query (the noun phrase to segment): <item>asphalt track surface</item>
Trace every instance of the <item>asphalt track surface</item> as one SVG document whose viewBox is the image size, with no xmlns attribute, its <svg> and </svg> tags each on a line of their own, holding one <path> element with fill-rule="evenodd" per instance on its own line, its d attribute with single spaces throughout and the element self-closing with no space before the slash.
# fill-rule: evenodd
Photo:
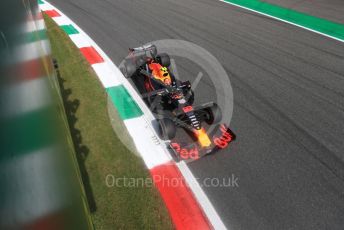
<svg viewBox="0 0 344 230">
<path fill-rule="evenodd" d="M 91 0 L 52 0 L 53 4 L 60 9 L 89 34 L 117 65 L 127 53 L 127 48 L 160 39 L 181 39 L 190 41 L 207 49 L 218 59 L 228 72 L 234 93 L 234 111 L 231 126 L 238 138 L 230 148 L 190 164 L 191 171 L 201 180 L 209 177 L 226 178 L 234 174 L 238 179 L 239 187 L 203 187 L 206 193 L 227 227 L 233 229 L 344 229 L 344 62 L 344 44 L 326 37 L 214 0 L 174 0 L 168 1 L 146 0 L 124 0 L 120 1 L 108 0 L 97 1 Z M 196 91 L 199 100 L 213 97 L 212 86 L 204 79 Z M 344 8 L 344 2 L 341 2 L 340 7 Z"/>
<path fill-rule="evenodd" d="M 310 15 L 315 16 L 329 20 L 339 23 L 344 23 L 344 9 L 342 0 L 263 0 L 264 2 L 268 2 L 274 4 L 290 9 L 305 13 Z"/>
</svg>

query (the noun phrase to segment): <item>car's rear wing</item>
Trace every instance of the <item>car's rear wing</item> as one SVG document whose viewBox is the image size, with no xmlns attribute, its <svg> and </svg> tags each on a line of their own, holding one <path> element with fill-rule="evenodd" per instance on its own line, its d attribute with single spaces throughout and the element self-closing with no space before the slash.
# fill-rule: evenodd
<svg viewBox="0 0 344 230">
<path fill-rule="evenodd" d="M 129 48 L 129 51 L 131 52 L 140 53 L 138 52 L 143 52 L 145 53 L 150 52 L 151 56 L 154 57 L 157 55 L 157 47 L 153 44 L 146 44 L 148 45 L 144 45 L 139 47 L 133 48 Z"/>
</svg>

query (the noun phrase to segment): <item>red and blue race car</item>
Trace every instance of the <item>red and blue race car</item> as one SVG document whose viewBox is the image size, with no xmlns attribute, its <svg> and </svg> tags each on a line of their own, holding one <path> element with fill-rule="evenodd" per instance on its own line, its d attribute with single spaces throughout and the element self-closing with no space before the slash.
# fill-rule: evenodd
<svg viewBox="0 0 344 230">
<path fill-rule="evenodd" d="M 196 160 L 205 155 L 220 149 L 227 147 L 229 143 L 235 139 L 234 133 L 224 124 L 219 123 L 222 119 L 221 111 L 217 104 L 213 102 L 200 105 L 194 105 L 194 94 L 189 81 L 181 81 L 177 79 L 170 70 L 170 58 L 168 54 L 164 53 L 158 54 L 155 44 L 141 47 L 128 49 L 130 52 L 123 65 L 120 69 L 126 77 L 131 79 L 147 105 L 156 116 L 158 125 L 158 134 L 161 139 L 168 141 L 169 146 L 172 151 L 174 159 L 178 161 L 180 160 L 191 161 Z M 176 141 L 175 137 L 177 128 L 181 128 L 185 130 L 187 134 L 191 136 L 194 142 L 188 143 Z M 212 132 L 208 132 L 203 124 L 204 122 L 209 126 L 216 126 Z"/>
</svg>

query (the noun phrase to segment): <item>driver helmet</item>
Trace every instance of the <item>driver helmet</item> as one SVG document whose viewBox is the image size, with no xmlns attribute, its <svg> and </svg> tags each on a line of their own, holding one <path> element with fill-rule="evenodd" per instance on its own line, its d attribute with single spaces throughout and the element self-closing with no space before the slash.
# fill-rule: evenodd
<svg viewBox="0 0 344 230">
<path fill-rule="evenodd" d="M 149 67 L 152 72 L 153 77 L 158 80 L 162 82 L 163 84 L 167 85 L 171 85 L 172 83 L 172 79 L 169 72 L 168 68 L 163 66 L 158 63 L 151 63 L 149 66 Z"/>
</svg>

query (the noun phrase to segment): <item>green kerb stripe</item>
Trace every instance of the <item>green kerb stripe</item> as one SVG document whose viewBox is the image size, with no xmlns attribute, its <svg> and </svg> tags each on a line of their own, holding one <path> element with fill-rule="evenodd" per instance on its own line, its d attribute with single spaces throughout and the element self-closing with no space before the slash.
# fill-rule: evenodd
<svg viewBox="0 0 344 230">
<path fill-rule="evenodd" d="M 72 25 L 62 25 L 61 27 L 68 35 L 77 34 L 79 33 L 77 29 Z"/>
<path fill-rule="evenodd" d="M 38 4 L 43 4 L 45 3 L 41 0 L 38 0 Z"/>
<path fill-rule="evenodd" d="M 257 0 L 223 0 L 226 2 L 235 4 L 244 7 L 284 20 L 313 30 L 344 41 L 344 24 L 337 23 L 324 19 L 313 16 L 286 8 Z"/>
<path fill-rule="evenodd" d="M 143 113 L 142 111 L 134 100 L 130 95 L 123 85 L 118 85 L 120 86 L 116 86 L 105 89 L 108 93 L 120 116 L 122 120 L 138 117 L 142 115 Z"/>
</svg>

